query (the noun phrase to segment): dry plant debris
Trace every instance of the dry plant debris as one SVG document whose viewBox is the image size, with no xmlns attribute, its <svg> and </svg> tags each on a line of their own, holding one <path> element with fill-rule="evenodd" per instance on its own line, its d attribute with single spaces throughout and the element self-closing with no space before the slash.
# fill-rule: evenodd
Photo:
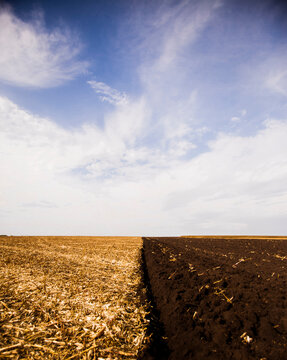
<svg viewBox="0 0 287 360">
<path fill-rule="evenodd" d="M 137 237 L 0 237 L 0 359 L 136 359 L 146 339 L 147 322 L 146 317 L 147 307 L 140 302 L 138 290 L 141 282 L 139 262 L 142 239 Z"/>
</svg>

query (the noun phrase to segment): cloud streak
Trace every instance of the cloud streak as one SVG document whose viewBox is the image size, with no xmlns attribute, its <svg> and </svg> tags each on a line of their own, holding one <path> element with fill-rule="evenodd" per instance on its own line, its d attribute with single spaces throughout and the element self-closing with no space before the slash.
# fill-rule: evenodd
<svg viewBox="0 0 287 360">
<path fill-rule="evenodd" d="M 198 106 L 198 83 L 192 80 L 195 69 L 194 63 L 198 61 L 193 53 L 193 46 L 199 40 L 201 35 L 217 13 L 219 6 L 219 1 L 183 1 L 177 2 L 165 1 L 159 6 L 153 6 L 147 8 L 143 5 L 138 8 L 139 15 L 135 16 L 136 25 L 134 23 L 132 30 L 137 42 L 132 43 L 133 51 L 141 55 L 138 62 L 137 71 L 143 95 L 150 109 L 151 115 L 149 125 L 155 137 L 157 135 L 156 146 L 169 147 L 171 143 L 178 142 L 183 150 L 183 143 L 190 143 L 190 149 L 195 148 L 194 139 L 195 128 L 201 127 L 195 114 Z"/>
<path fill-rule="evenodd" d="M 78 60 L 82 46 L 75 33 L 71 33 L 68 29 L 60 28 L 54 29 L 50 31 L 46 29 L 41 15 L 36 16 L 32 22 L 26 22 L 19 19 L 10 8 L 6 7 L 0 9 L 0 81 L 22 87 L 36 87 L 43 88 L 54 87 L 74 78 L 87 70 L 88 66 L 88 62 Z"/>
<path fill-rule="evenodd" d="M 94 81 L 96 80 L 92 80 L 87 82 L 91 87 L 98 95 L 101 101 L 105 101 L 113 105 L 126 105 L 128 102 L 128 98 L 127 94 L 123 92 L 119 92 L 118 90 L 112 88 L 106 84 L 102 82 Z"/>
</svg>

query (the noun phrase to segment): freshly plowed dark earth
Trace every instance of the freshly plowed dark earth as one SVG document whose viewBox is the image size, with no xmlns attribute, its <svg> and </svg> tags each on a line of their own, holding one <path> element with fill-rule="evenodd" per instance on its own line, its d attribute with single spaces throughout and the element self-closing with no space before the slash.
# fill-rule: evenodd
<svg viewBox="0 0 287 360">
<path fill-rule="evenodd" d="M 287 240 L 282 240 L 187 238 L 144 238 L 144 254 L 152 293 L 163 324 L 170 351 L 169 360 L 192 359 L 250 359 L 287 360 L 287 286 L 286 282 L 287 268 Z"/>
</svg>

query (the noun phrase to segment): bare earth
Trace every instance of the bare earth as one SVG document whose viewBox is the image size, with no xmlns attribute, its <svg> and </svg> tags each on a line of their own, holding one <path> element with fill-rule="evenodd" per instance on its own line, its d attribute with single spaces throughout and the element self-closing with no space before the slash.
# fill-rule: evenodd
<svg viewBox="0 0 287 360">
<path fill-rule="evenodd" d="M 240 237 L 144 238 L 145 257 L 151 289 L 164 327 L 170 352 L 168 359 L 173 360 L 184 359 L 199 360 L 203 359 L 266 360 L 287 360 L 287 241 L 281 238 L 267 237 L 255 238 Z"/>
</svg>

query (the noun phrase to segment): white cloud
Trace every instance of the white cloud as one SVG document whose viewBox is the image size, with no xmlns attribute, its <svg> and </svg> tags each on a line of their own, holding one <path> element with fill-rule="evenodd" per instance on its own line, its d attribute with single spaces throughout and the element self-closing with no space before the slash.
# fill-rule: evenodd
<svg viewBox="0 0 287 360">
<path fill-rule="evenodd" d="M 265 81 L 265 86 L 274 92 L 287 96 L 287 69 L 280 69 L 276 68 L 269 72 Z"/>
<path fill-rule="evenodd" d="M 231 122 L 235 123 L 239 123 L 241 121 L 241 117 L 238 116 L 234 116 L 230 118 Z M 242 117 L 245 117 L 247 113 L 247 110 L 243 109 L 239 112 Z"/>
<path fill-rule="evenodd" d="M 93 80 L 94 81 L 89 81 L 87 82 L 95 91 L 99 96 L 102 101 L 106 101 L 114 105 L 126 105 L 128 102 L 128 96 L 124 92 L 120 92 L 117 90 L 112 88 L 106 84 L 102 82 L 95 81 Z"/>
<path fill-rule="evenodd" d="M 30 22 L 25 22 L 20 19 L 7 7 L 0 9 L 0 81 L 18 86 L 37 87 L 43 88 L 56 86 L 66 81 L 74 78 L 78 75 L 86 71 L 88 63 L 77 59 L 81 49 L 81 45 L 76 34 L 68 31 L 68 29 L 60 28 L 54 29 L 50 31 L 46 29 L 42 17 L 40 15 Z"/>
<path fill-rule="evenodd" d="M 241 77 L 243 77 L 246 84 L 246 90 L 250 93 L 256 93 L 257 96 L 262 94 L 270 96 L 270 94 L 287 96 L 287 68 L 286 64 L 287 54 L 287 50 L 286 46 L 279 46 L 273 43 L 271 50 L 269 46 L 265 52 L 261 51 L 265 55 L 262 61 L 262 56 L 256 57 L 251 62 L 244 65 Z"/>
<path fill-rule="evenodd" d="M 235 116 L 231 118 L 231 121 L 234 122 L 239 122 L 241 119 L 239 117 Z"/>
<path fill-rule="evenodd" d="M 182 180 L 178 184 L 178 189 L 170 192 L 166 205 L 167 210 L 174 214 L 174 218 L 180 219 L 180 214 L 187 214 L 182 217 L 183 226 L 189 227 L 193 232 L 220 233 L 238 233 L 257 234 L 271 233 L 283 234 L 287 229 L 283 222 L 277 229 L 278 219 L 286 218 L 287 212 L 285 206 L 287 198 L 287 189 L 285 184 L 287 180 L 287 164 L 286 160 L 287 146 L 284 139 L 287 134 L 287 123 L 278 121 L 268 121 L 265 128 L 252 137 L 244 137 L 222 134 L 217 139 L 210 143 L 210 151 L 202 154 L 177 170 L 178 179 Z"/>
<path fill-rule="evenodd" d="M 6 233 L 53 234 L 160 234 L 217 233 L 266 233 L 281 234 L 287 231 L 286 222 L 278 223 L 278 219 L 286 218 L 287 184 L 287 122 L 271 120 L 265 123 L 265 127 L 254 136 L 244 137 L 227 134 L 218 135 L 209 145 L 208 150 L 193 158 L 182 158 L 182 155 L 191 144 L 182 140 L 177 143 L 172 140 L 168 149 L 142 147 L 137 140 L 146 129 L 144 119 L 150 115 L 144 111 L 146 104 L 142 101 L 118 109 L 108 116 L 103 130 L 91 125 L 72 130 L 64 130 L 51 121 L 31 114 L 4 98 L 0 98 L 0 161 L 1 175 L 0 182 L 1 230 Z M 139 119 L 135 125 L 130 127 L 135 119 Z"/>
</svg>

